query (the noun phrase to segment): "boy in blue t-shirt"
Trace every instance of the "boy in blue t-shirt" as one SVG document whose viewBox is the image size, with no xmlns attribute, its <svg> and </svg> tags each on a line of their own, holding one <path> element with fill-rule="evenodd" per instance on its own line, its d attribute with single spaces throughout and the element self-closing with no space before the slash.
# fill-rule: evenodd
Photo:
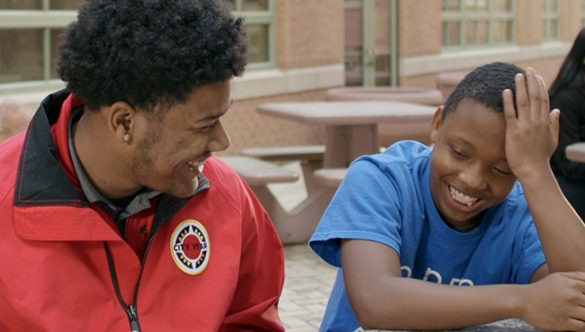
<svg viewBox="0 0 585 332">
<path fill-rule="evenodd" d="M 381 154 L 362 156 L 353 162 L 310 241 L 311 248 L 327 262 L 340 267 L 321 327 L 321 331 L 352 331 L 360 327 L 382 329 L 444 329 L 459 328 L 513 317 L 522 319 L 539 328 L 561 330 L 585 330 L 585 271 L 585 231 L 583 223 L 561 193 L 549 165 L 549 159 L 557 144 L 559 110 L 550 112 L 546 87 L 541 77 L 531 69 L 523 70 L 511 64 L 496 62 L 477 68 L 466 76 L 434 116 L 431 135 L 432 148 L 413 141 L 398 142 Z"/>
</svg>

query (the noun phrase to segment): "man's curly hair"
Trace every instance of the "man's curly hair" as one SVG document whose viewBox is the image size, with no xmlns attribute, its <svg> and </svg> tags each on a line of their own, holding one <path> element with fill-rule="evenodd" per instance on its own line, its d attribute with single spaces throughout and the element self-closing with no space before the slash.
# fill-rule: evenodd
<svg viewBox="0 0 585 332">
<path fill-rule="evenodd" d="M 444 105 L 443 109 L 442 118 L 452 111 L 465 99 L 470 99 L 480 103 L 494 110 L 499 113 L 503 113 L 503 99 L 502 94 L 505 89 L 510 89 L 515 95 L 515 75 L 519 73 L 524 73 L 524 70 L 513 64 L 501 62 L 494 62 L 478 67 L 466 75 L 449 96 Z"/>
<path fill-rule="evenodd" d="M 79 10 L 78 19 L 69 26 L 63 42 L 60 46 L 59 75 L 70 90 L 83 100 L 89 109 L 96 110 L 101 106 L 108 106 L 118 101 L 125 101 L 138 108 L 149 110 L 160 104 L 169 105 L 185 101 L 187 95 L 198 87 L 222 81 L 242 74 L 247 63 L 247 41 L 242 21 L 233 17 L 226 0 L 88 0 Z"/>
</svg>

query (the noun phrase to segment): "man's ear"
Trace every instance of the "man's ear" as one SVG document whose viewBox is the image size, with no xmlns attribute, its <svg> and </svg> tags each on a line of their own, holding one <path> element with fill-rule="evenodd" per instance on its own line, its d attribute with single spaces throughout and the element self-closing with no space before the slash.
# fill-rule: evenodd
<svg viewBox="0 0 585 332">
<path fill-rule="evenodd" d="M 116 139 L 128 143 L 131 141 L 134 128 L 135 128 L 136 115 L 137 113 L 134 107 L 127 103 L 122 101 L 116 102 L 109 106 L 108 113 L 109 117 L 108 121 L 110 129 L 114 134 L 115 132 Z"/>
<path fill-rule="evenodd" d="M 431 143 L 434 144 L 436 140 L 438 133 L 439 128 L 441 124 L 442 118 L 443 106 L 439 106 L 441 107 L 438 107 L 434 114 L 432 121 L 430 139 L 431 139 Z"/>
</svg>

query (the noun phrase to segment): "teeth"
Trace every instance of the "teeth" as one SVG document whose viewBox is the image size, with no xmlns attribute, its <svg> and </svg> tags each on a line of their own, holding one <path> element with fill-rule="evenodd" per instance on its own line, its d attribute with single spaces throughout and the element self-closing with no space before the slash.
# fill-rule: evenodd
<svg viewBox="0 0 585 332">
<path fill-rule="evenodd" d="M 200 172 L 204 171 L 203 170 L 203 162 L 190 161 L 186 163 L 189 167 L 191 171 L 193 171 L 197 170 Z"/>
<path fill-rule="evenodd" d="M 458 191 L 452 187 L 449 187 L 451 197 L 456 201 L 467 206 L 471 206 L 472 205 L 479 200 L 478 199 L 464 194 Z"/>
</svg>

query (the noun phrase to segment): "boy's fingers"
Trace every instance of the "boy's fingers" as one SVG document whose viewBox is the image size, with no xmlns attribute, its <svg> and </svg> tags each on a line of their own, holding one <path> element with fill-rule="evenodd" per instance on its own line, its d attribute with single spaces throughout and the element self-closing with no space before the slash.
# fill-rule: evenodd
<svg viewBox="0 0 585 332">
<path fill-rule="evenodd" d="M 553 136 L 555 140 L 555 145 L 558 144 L 558 138 L 560 127 L 559 122 L 560 114 L 560 110 L 558 109 L 553 109 L 548 115 L 552 124 L 553 134 Z"/>
<path fill-rule="evenodd" d="M 516 112 L 514 104 L 513 95 L 511 90 L 509 89 L 505 89 L 502 94 L 503 100 L 503 104 L 504 112 L 506 123 L 507 128 L 511 127 L 515 121 L 516 117 Z"/>
<path fill-rule="evenodd" d="M 567 272 L 562 272 L 560 273 L 567 277 L 584 282 L 584 288 L 585 286 L 585 272 L 581 271 L 571 271 Z"/>
<path fill-rule="evenodd" d="M 541 109 L 541 113 L 543 118 L 548 118 L 550 115 L 550 104 L 548 92 L 545 82 L 541 75 L 537 75 L 537 79 L 538 78 L 541 91 L 540 93 L 542 97 Z"/>
<path fill-rule="evenodd" d="M 558 127 L 559 125 L 560 110 L 556 108 L 549 113 L 549 115 L 550 119 L 554 127 Z"/>
<path fill-rule="evenodd" d="M 531 119 L 537 119 L 541 121 L 544 120 L 548 120 L 548 114 L 550 110 L 548 98 L 548 94 L 544 81 L 540 75 L 536 74 L 532 68 L 528 68 L 526 72 L 527 72 L 527 82 L 529 90 L 530 104 L 529 112 Z"/>
<path fill-rule="evenodd" d="M 519 73 L 515 75 L 514 81 L 515 79 L 516 95 L 516 116 L 520 121 L 528 116 L 529 102 L 527 88 L 526 79 L 525 75 Z"/>
<path fill-rule="evenodd" d="M 540 85 L 538 80 L 533 69 L 532 68 L 527 68 L 525 76 L 526 78 L 526 82 L 528 89 L 529 106 L 527 110 L 529 118 L 535 118 L 540 116 L 541 98 L 540 94 L 541 92 Z"/>
</svg>

